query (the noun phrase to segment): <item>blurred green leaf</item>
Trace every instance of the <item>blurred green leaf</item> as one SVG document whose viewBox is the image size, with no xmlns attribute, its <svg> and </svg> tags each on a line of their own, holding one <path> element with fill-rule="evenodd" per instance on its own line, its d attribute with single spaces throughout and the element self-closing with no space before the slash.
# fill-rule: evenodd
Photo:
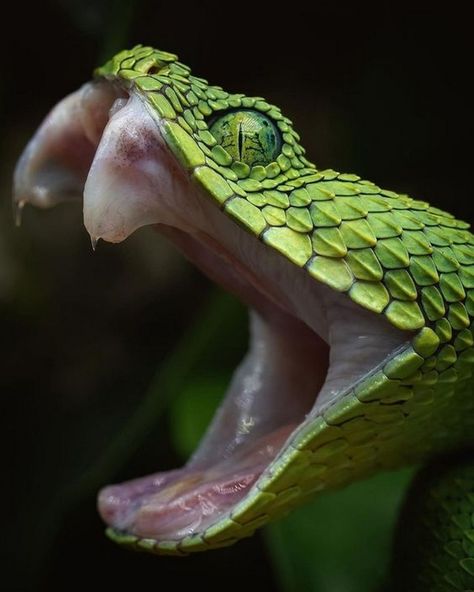
<svg viewBox="0 0 474 592">
<path fill-rule="evenodd" d="M 406 488 L 413 474 L 413 469 L 404 469 L 397 472 L 380 474 L 368 480 L 354 484 L 340 491 L 320 495 L 310 504 L 294 512 L 285 519 L 267 527 L 265 532 L 269 550 L 280 580 L 282 592 L 368 592 L 378 590 L 382 584 L 389 565 L 392 535 L 398 512 Z"/>
<path fill-rule="evenodd" d="M 170 417 L 172 440 L 175 450 L 184 458 L 188 458 L 198 445 L 206 429 L 210 423 L 228 382 L 228 376 L 217 374 L 206 378 L 199 379 L 186 386 L 174 400 L 170 408 Z"/>
<path fill-rule="evenodd" d="M 196 448 L 210 423 L 219 404 L 223 398 L 232 374 L 247 348 L 248 334 L 247 309 L 233 297 L 218 291 L 219 296 L 213 308 L 214 316 L 207 318 L 202 324 L 203 335 L 207 340 L 207 345 L 201 351 L 193 370 L 183 381 L 178 393 L 169 401 L 168 414 L 172 442 L 175 449 L 184 459 L 188 458 Z"/>
</svg>

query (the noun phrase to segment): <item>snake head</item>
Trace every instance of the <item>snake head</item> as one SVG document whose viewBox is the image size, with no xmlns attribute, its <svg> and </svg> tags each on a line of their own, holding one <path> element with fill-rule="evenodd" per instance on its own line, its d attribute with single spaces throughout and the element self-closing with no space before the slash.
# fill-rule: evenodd
<svg viewBox="0 0 474 592">
<path fill-rule="evenodd" d="M 96 72 L 95 79 L 59 103 L 48 116 L 22 155 L 15 173 L 15 202 L 20 209 L 27 203 L 45 208 L 65 200 L 84 198 L 84 224 L 93 241 L 120 242 L 141 226 L 152 225 L 166 236 L 206 274 L 242 299 L 251 309 L 250 349 L 234 374 L 228 390 L 199 447 L 183 467 L 104 488 L 99 495 L 99 510 L 114 541 L 151 552 L 181 554 L 231 544 L 322 490 L 339 487 L 384 468 L 394 468 L 452 447 L 472 432 L 472 398 L 465 396 L 474 358 L 471 316 L 474 312 L 474 240 L 466 224 L 424 202 L 384 189 L 355 175 L 317 169 L 307 158 L 290 120 L 263 99 L 228 92 L 197 77 L 171 54 L 140 46 L 120 53 Z"/>
</svg>

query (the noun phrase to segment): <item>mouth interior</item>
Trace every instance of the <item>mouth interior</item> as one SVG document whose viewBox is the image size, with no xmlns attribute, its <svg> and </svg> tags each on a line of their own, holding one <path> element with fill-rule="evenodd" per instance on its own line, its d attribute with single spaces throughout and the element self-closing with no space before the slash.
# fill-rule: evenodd
<svg viewBox="0 0 474 592">
<path fill-rule="evenodd" d="M 408 335 L 393 328 L 384 318 L 358 307 L 347 298 L 316 282 L 300 269 L 233 222 L 191 180 L 169 151 L 161 134 L 161 122 L 150 115 L 141 98 L 105 82 L 88 85 L 65 99 L 52 111 L 23 154 L 15 174 L 15 202 L 20 208 L 27 202 L 43 207 L 84 195 L 84 221 L 94 243 L 100 238 L 118 243 L 140 226 L 151 224 L 174 243 L 204 273 L 245 302 L 250 307 L 251 326 L 249 350 L 233 376 L 225 396 L 200 445 L 183 468 L 155 474 L 104 488 L 99 495 L 99 510 L 105 521 L 119 531 L 157 540 L 177 540 L 201 532 L 224 516 L 252 490 L 261 475 L 272 471 L 272 463 L 290 444 L 295 431 L 319 414 L 406 343 Z"/>
<path fill-rule="evenodd" d="M 160 227 L 161 231 L 174 241 L 184 253 L 209 275 L 252 306 L 250 348 L 234 374 L 226 394 L 200 445 L 182 469 L 168 473 L 159 473 L 130 482 L 105 488 L 99 496 L 99 508 L 106 521 L 120 530 L 139 533 L 147 538 L 166 538 L 179 539 L 204 529 L 242 500 L 281 449 L 292 432 L 303 422 L 315 403 L 315 399 L 326 378 L 329 361 L 329 347 L 320 337 L 299 320 L 274 303 L 249 280 L 233 280 L 235 269 L 243 266 L 221 248 L 217 254 L 209 245 L 208 237 L 196 238 L 170 227 Z"/>
</svg>

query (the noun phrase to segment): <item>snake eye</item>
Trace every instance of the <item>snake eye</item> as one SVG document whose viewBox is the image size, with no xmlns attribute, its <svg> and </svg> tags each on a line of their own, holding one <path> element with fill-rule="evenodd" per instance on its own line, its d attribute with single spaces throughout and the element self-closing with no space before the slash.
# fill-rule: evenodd
<svg viewBox="0 0 474 592">
<path fill-rule="evenodd" d="M 260 112 L 251 110 L 240 110 L 227 113 L 212 121 L 209 130 L 216 140 L 228 153 L 236 161 L 243 162 L 250 166 L 261 165 L 265 166 L 276 159 L 280 151 L 281 145 L 281 139 L 279 130 L 271 120 Z"/>
</svg>

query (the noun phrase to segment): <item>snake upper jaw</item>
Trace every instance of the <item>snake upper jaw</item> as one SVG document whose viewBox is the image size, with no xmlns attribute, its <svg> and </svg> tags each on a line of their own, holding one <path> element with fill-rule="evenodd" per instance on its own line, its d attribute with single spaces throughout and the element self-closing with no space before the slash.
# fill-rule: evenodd
<svg viewBox="0 0 474 592">
<path fill-rule="evenodd" d="M 65 201 L 84 199 L 84 223 L 94 245 L 99 238 L 111 242 L 120 242 L 141 226 L 156 223 L 179 223 L 181 200 L 171 200 L 169 196 L 182 195 L 186 188 L 184 175 L 165 148 L 156 125 L 138 97 L 129 95 L 114 85 L 101 81 L 87 84 L 61 101 L 49 114 L 24 151 L 16 167 L 14 178 L 14 202 L 20 210 L 28 203 L 41 208 L 47 208 Z"/>
<path fill-rule="evenodd" d="M 150 113 L 140 96 L 127 94 L 109 83 L 93 83 L 66 98 L 51 112 L 21 157 L 15 173 L 15 203 L 46 207 L 84 194 L 84 223 L 94 243 L 100 238 L 118 243 L 142 225 L 153 224 L 162 230 L 204 272 L 236 294 L 256 311 L 253 315 L 250 350 L 234 376 L 226 396 L 198 450 L 184 468 L 105 488 L 99 498 L 99 510 L 106 521 L 116 528 L 139 537 L 174 540 L 204 532 L 208 526 L 229 513 L 245 496 L 258 493 L 258 478 L 272 472 L 272 463 L 290 447 L 295 429 L 314 417 L 395 351 L 408 337 L 392 327 L 382 318 L 356 306 L 349 299 L 327 288 L 228 218 L 192 179 L 168 149 L 160 130 L 161 120 Z"/>
</svg>

